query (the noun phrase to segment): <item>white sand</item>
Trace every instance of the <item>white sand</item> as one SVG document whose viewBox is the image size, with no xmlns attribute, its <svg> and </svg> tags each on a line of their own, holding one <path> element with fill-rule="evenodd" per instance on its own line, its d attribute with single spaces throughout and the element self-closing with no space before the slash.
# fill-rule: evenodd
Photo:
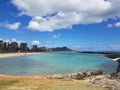
<svg viewBox="0 0 120 90">
<path fill-rule="evenodd" d="M 11 57 L 20 56 L 24 56 L 34 54 L 44 54 L 42 53 L 1 53 L 0 56 L 0 58 Z"/>
</svg>

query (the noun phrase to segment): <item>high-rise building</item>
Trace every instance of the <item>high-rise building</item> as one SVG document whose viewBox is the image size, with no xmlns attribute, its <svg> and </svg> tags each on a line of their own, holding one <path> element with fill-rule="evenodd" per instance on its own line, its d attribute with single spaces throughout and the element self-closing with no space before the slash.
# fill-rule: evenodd
<svg viewBox="0 0 120 90">
<path fill-rule="evenodd" d="M 18 51 L 18 43 L 16 42 L 11 42 L 10 46 L 10 50 L 13 51 Z"/>
<path fill-rule="evenodd" d="M 3 45 L 3 40 L 0 40 L 0 49 L 2 49 Z"/>
<path fill-rule="evenodd" d="M 38 46 L 37 45 L 33 45 L 32 50 L 32 51 L 36 52 L 34 51 L 38 51 Z"/>
<path fill-rule="evenodd" d="M 38 50 L 39 51 L 43 52 L 48 51 L 48 48 L 44 47 L 39 47 Z"/>
<path fill-rule="evenodd" d="M 27 45 L 27 43 L 20 43 L 20 51 L 22 52 L 26 52 L 28 48 Z"/>
</svg>

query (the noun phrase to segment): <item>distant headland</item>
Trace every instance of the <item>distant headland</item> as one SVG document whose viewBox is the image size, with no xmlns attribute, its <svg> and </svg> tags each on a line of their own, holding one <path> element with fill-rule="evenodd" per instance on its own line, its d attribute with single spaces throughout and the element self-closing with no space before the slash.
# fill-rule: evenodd
<svg viewBox="0 0 120 90">
<path fill-rule="evenodd" d="M 62 47 L 49 48 L 47 47 L 38 47 L 38 45 L 33 45 L 30 47 L 28 47 L 28 44 L 24 42 L 19 43 L 14 41 L 15 42 L 5 42 L 2 40 L 0 40 L 0 53 L 8 53 L 12 52 L 10 53 L 19 52 L 50 52 L 63 51 L 72 51 L 72 49 L 70 49 L 67 47 L 66 46 Z"/>
</svg>

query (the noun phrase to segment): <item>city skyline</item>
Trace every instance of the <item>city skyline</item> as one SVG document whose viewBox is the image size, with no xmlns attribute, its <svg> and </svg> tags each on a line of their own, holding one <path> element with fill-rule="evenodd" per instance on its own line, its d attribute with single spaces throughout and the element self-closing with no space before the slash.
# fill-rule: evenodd
<svg viewBox="0 0 120 90">
<path fill-rule="evenodd" d="M 28 43 L 29 47 L 35 44 L 39 46 L 54 47 L 59 47 L 66 46 L 70 48 L 75 50 L 96 51 L 120 51 L 120 10 L 119 12 L 120 7 L 119 5 L 120 1 L 118 0 L 90 0 L 89 4 L 87 0 L 65 0 L 67 1 L 61 0 L 62 1 L 54 0 L 51 1 L 47 0 L 38 0 L 32 1 L 34 0 L 1 0 L 0 3 L 0 39 L 8 42 L 15 41 L 19 43 L 24 42 Z"/>
<path fill-rule="evenodd" d="M 75 50 L 70 49 L 67 47 L 57 47 L 53 48 L 45 47 L 38 47 L 38 45 L 36 44 L 34 44 L 30 47 L 28 47 L 28 44 L 24 42 L 21 42 L 19 43 L 15 41 L 10 42 L 6 42 L 2 40 L 0 40 L 0 53 L 8 53 L 11 52 L 11 53 L 15 52 L 13 53 L 18 52 L 26 52 L 24 53 L 31 52 L 29 53 L 34 52 L 54 52 L 58 51 L 63 52 L 64 51 L 71 52 L 72 51 L 73 52 Z"/>
</svg>

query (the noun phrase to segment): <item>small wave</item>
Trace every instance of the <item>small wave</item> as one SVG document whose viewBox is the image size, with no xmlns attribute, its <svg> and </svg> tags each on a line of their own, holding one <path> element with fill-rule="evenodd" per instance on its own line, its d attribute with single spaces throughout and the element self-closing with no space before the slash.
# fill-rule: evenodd
<svg viewBox="0 0 120 90">
<path fill-rule="evenodd" d="M 120 58 L 116 58 L 111 60 L 116 61 L 120 59 Z"/>
</svg>

